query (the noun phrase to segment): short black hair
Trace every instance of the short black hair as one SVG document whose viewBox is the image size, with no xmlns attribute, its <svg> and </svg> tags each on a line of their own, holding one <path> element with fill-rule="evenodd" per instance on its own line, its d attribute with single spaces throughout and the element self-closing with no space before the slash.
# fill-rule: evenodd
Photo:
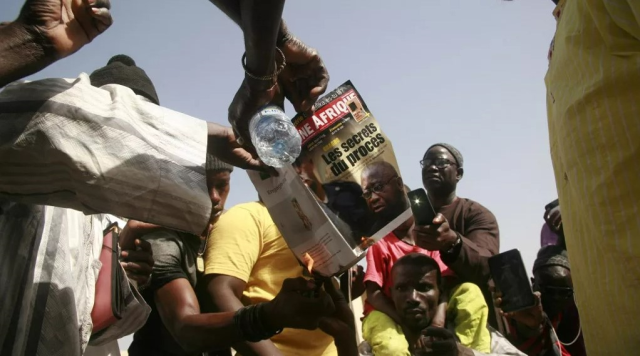
<svg viewBox="0 0 640 356">
<path fill-rule="evenodd" d="M 392 268 L 392 273 L 398 267 L 413 267 L 423 269 L 425 274 L 433 270 L 436 270 L 438 288 L 441 289 L 442 283 L 442 277 L 439 265 L 437 261 L 430 257 L 424 254 L 420 253 L 410 253 L 397 260 Z"/>
</svg>

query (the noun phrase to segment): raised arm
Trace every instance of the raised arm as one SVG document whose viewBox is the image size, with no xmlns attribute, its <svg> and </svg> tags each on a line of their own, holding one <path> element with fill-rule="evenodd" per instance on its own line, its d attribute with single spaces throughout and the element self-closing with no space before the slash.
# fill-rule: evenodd
<svg viewBox="0 0 640 356">
<path fill-rule="evenodd" d="M 0 24 L 0 87 L 41 70 L 56 61 L 74 53 L 107 29 L 112 23 L 109 0 L 95 0 L 91 5 L 89 0 L 76 1 L 68 0 L 27 0 L 24 5 L 17 19 L 13 22 Z"/>
<path fill-rule="evenodd" d="M 238 25 L 243 31 L 246 55 L 245 70 L 247 74 L 229 109 L 229 121 L 245 142 L 249 143 L 248 122 L 252 115 L 263 105 L 271 103 L 283 106 L 283 95 L 291 102 L 297 112 L 310 112 L 318 97 L 326 91 L 329 76 L 322 60 L 315 49 L 309 47 L 290 33 L 285 23 L 281 18 L 284 2 L 280 0 L 211 0 L 216 6 Z M 287 66 L 281 67 L 284 58 Z"/>
</svg>

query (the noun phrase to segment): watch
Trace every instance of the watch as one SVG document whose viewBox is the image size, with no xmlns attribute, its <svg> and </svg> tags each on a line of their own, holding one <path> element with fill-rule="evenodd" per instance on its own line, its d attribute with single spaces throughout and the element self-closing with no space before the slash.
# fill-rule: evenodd
<svg viewBox="0 0 640 356">
<path fill-rule="evenodd" d="M 449 254 L 453 254 L 458 247 L 462 244 L 462 240 L 460 235 L 457 232 L 456 234 L 457 238 L 456 240 L 450 248 L 446 251 L 443 253 Z"/>
</svg>

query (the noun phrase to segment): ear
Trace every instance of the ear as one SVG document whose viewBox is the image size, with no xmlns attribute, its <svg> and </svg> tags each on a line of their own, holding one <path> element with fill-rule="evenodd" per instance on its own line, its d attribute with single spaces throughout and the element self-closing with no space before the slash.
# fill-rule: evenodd
<svg viewBox="0 0 640 356">
<path fill-rule="evenodd" d="M 404 192 L 404 184 L 402 178 L 403 177 L 398 176 L 397 183 L 399 188 L 403 190 Z"/>
<path fill-rule="evenodd" d="M 457 171 L 456 180 L 459 181 L 461 180 L 464 174 L 464 169 L 462 168 L 458 168 Z"/>
</svg>

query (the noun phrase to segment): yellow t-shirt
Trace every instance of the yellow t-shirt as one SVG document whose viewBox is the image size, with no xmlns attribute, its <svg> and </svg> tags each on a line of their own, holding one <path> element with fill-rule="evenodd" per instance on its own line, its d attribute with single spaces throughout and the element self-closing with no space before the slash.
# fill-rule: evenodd
<svg viewBox="0 0 640 356">
<path fill-rule="evenodd" d="M 272 300 L 280 290 L 284 279 L 302 276 L 302 269 L 272 220 L 265 206 L 257 201 L 235 206 L 221 216 L 211 232 L 205 254 L 205 274 L 221 274 L 235 277 L 246 282 L 246 286 L 243 296 L 242 304 L 249 305 Z M 290 329 L 285 329 L 281 334 L 274 336 L 271 340 L 284 355 L 338 355 L 331 337 L 319 330 L 313 331 Z"/>
<path fill-rule="evenodd" d="M 562 212 L 562 217 L 582 330 L 589 355 L 631 355 L 639 353 L 640 305 L 635 299 L 640 292 L 640 220 L 638 213 L 640 209 L 640 105 L 640 0 L 561 0 L 554 12 L 557 22 L 555 38 L 551 49 L 549 67 L 546 78 L 550 146 Z"/>
</svg>

